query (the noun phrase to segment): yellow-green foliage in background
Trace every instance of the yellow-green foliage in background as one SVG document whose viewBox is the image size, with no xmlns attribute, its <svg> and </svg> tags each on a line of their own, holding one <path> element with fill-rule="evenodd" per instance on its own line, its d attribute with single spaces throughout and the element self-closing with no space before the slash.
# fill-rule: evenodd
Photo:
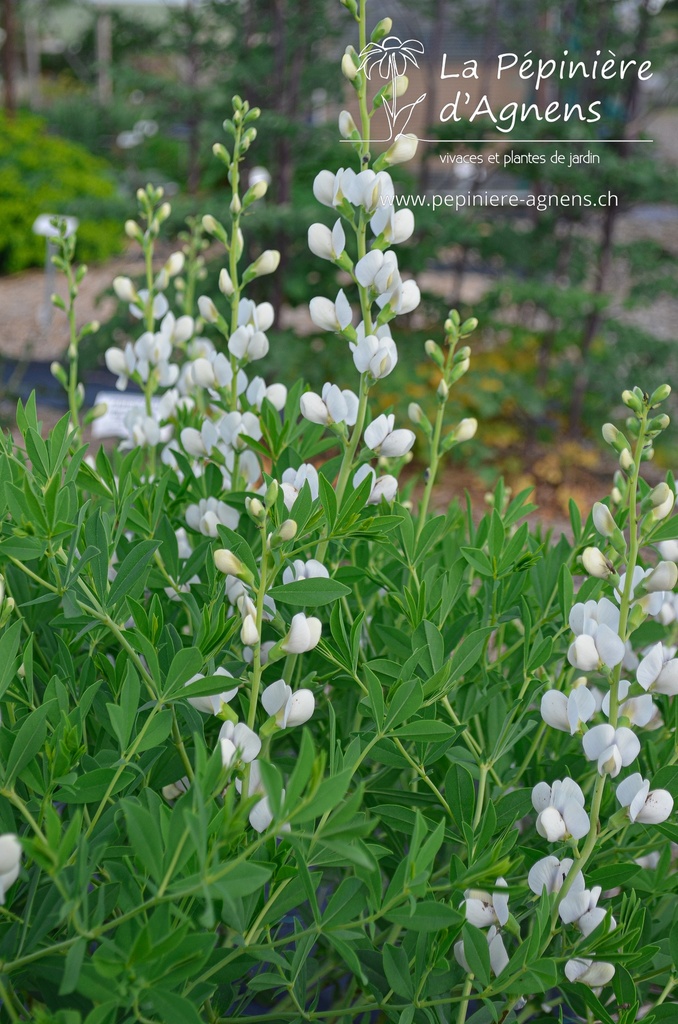
<svg viewBox="0 0 678 1024">
<path fill-rule="evenodd" d="M 12 273 L 43 262 L 45 257 L 45 241 L 31 232 L 34 220 L 40 213 L 65 213 L 79 217 L 78 249 L 80 260 L 104 259 L 121 247 L 121 232 L 117 216 L 119 200 L 113 173 L 105 161 L 92 155 L 79 145 L 47 133 L 44 121 L 33 115 L 21 113 L 10 119 L 0 112 L 0 273 Z"/>
</svg>

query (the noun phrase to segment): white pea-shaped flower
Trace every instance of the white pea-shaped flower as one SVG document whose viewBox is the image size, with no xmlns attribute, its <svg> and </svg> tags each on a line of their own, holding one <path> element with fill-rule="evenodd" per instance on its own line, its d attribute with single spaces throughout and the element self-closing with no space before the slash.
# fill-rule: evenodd
<svg viewBox="0 0 678 1024">
<path fill-rule="evenodd" d="M 187 696 L 188 702 L 197 710 L 205 714 L 218 715 L 222 709 L 222 705 L 229 704 L 238 692 L 238 686 L 228 691 L 223 691 L 212 695 L 193 697 Z M 212 675 L 233 679 L 232 675 L 225 669 L 219 666 Z M 206 677 L 200 673 L 195 675 L 184 684 L 187 689 L 193 684 L 198 682 Z"/>
<path fill-rule="evenodd" d="M 305 579 L 324 578 L 329 578 L 329 572 L 322 562 L 316 559 L 310 559 L 306 561 L 299 559 L 295 559 L 292 565 L 285 568 L 283 572 L 283 584 Z"/>
<path fill-rule="evenodd" d="M 540 782 L 533 788 L 532 795 L 533 808 L 538 812 L 536 827 L 539 834 L 550 842 L 558 842 L 571 837 L 578 840 L 588 833 L 590 826 L 589 818 L 584 808 L 584 794 L 576 782 L 569 778 L 564 780 L 556 780 L 551 787 L 545 782 Z"/>
<path fill-rule="evenodd" d="M 552 855 L 541 859 L 534 864 L 528 874 L 528 884 L 533 893 L 540 895 L 545 888 L 549 895 L 560 891 L 568 874 L 574 863 L 571 858 L 565 858 L 561 860 Z M 572 882 L 569 895 L 583 892 L 585 888 L 585 882 L 583 874 L 579 872 Z"/>
<path fill-rule="evenodd" d="M 13 833 L 0 834 L 0 905 L 5 904 L 5 894 L 18 878 L 22 853 L 22 848 L 17 836 Z"/>
<path fill-rule="evenodd" d="M 639 684 L 647 691 L 673 696 L 678 694 L 678 659 L 672 657 L 663 643 L 659 642 L 653 645 L 639 664 L 636 671 L 636 678 Z"/>
<path fill-rule="evenodd" d="M 643 779 L 640 773 L 635 773 L 625 779 L 617 786 L 616 795 L 622 807 L 626 807 L 630 822 L 640 822 L 646 824 L 658 824 L 668 819 L 673 809 L 673 798 L 669 792 L 661 789 L 651 791 L 649 781 Z"/>
<path fill-rule="evenodd" d="M 629 680 L 621 679 L 618 685 L 619 715 L 627 718 L 634 726 L 643 727 L 649 724 L 656 715 L 656 709 L 650 693 L 644 695 L 626 699 L 630 686 Z M 602 712 L 609 717 L 610 709 L 610 695 L 609 690 L 604 696 L 602 702 Z"/>
<path fill-rule="evenodd" d="M 649 573 L 644 580 L 644 587 L 647 592 L 668 591 L 672 591 L 675 587 L 678 580 L 678 565 L 672 561 L 660 561 Z"/>
<path fill-rule="evenodd" d="M 311 463 L 304 463 L 298 469 L 288 468 L 282 473 L 281 484 L 285 506 L 290 511 L 304 486 L 307 483 L 313 500 L 317 499 L 319 494 L 319 481 L 317 469 Z"/>
<path fill-rule="evenodd" d="M 408 429 L 394 429 L 395 419 L 394 414 L 387 415 L 381 414 L 365 428 L 364 439 L 367 447 L 379 455 L 386 457 L 401 457 L 411 450 L 416 439 L 414 432 Z"/>
<path fill-rule="evenodd" d="M 309 304 L 309 313 L 314 324 L 323 330 L 335 332 L 340 332 L 344 330 L 352 323 L 353 313 L 344 292 L 340 290 L 334 303 L 329 299 L 322 297 L 313 297 Z"/>
<path fill-rule="evenodd" d="M 506 924 L 509 918 L 508 901 L 508 894 L 497 890 L 491 894 L 485 891 L 468 889 L 464 894 L 465 898 L 463 903 L 466 919 L 470 923 L 480 928 L 496 925 L 502 926 Z M 495 885 L 502 890 L 508 887 L 504 878 L 498 878 Z"/>
<path fill-rule="evenodd" d="M 282 678 L 265 688 L 261 696 L 261 703 L 268 715 L 275 718 L 277 726 L 282 729 L 289 728 L 304 724 L 312 717 L 315 709 L 315 699 L 313 693 L 308 689 L 304 688 L 294 691 Z"/>
<path fill-rule="evenodd" d="M 579 730 L 582 724 L 589 721 L 596 711 L 596 700 L 592 693 L 584 686 L 579 686 L 574 688 L 568 697 L 560 691 L 548 690 L 543 696 L 541 702 L 541 714 L 544 721 L 549 725 L 561 731 L 569 732 L 572 736 Z"/>
<path fill-rule="evenodd" d="M 625 646 L 618 634 L 619 626 L 619 609 L 606 597 L 597 602 L 576 603 L 571 610 L 569 618 L 569 626 L 575 634 L 575 639 L 568 650 L 568 662 L 581 671 L 593 671 L 604 665 L 614 667 L 624 659 Z"/>
<path fill-rule="evenodd" d="M 368 465 L 365 464 L 358 469 L 353 478 L 353 487 L 357 488 L 366 477 L 370 476 L 372 480 L 372 488 L 369 496 L 367 500 L 367 504 L 379 504 L 383 498 L 389 503 L 394 500 L 397 493 L 398 485 L 398 481 L 394 476 L 387 474 L 377 477 L 374 469 Z"/>
<path fill-rule="evenodd" d="M 186 511 L 186 522 L 190 528 L 206 536 L 217 537 L 217 525 L 223 525 L 235 531 L 239 521 L 239 513 L 234 509 L 213 497 L 202 499 L 196 504 L 189 505 Z"/>
<path fill-rule="evenodd" d="M 493 925 L 486 931 L 490 960 L 490 965 L 493 975 L 498 976 L 509 963 L 509 958 L 505 948 L 502 936 L 497 927 Z M 463 939 L 454 944 L 453 952 L 457 962 L 468 975 L 471 971 L 465 952 Z"/>
<path fill-rule="evenodd" d="M 360 338 L 356 343 L 349 343 L 353 356 L 354 364 L 360 373 L 368 372 L 374 380 L 381 379 L 389 375 L 397 363 L 398 359 L 397 347 L 390 334 L 382 330 L 380 333 Z"/>
<path fill-rule="evenodd" d="M 346 239 L 341 220 L 338 219 L 331 231 L 325 224 L 315 223 L 308 228 L 308 246 L 312 253 L 320 258 L 332 261 L 339 259 L 345 250 Z"/>
<path fill-rule="evenodd" d="M 565 974 L 570 983 L 578 982 L 586 985 L 595 991 L 600 990 L 611 981 L 615 973 L 615 966 L 604 961 L 594 962 L 589 959 L 576 958 L 565 962 Z"/>
<path fill-rule="evenodd" d="M 238 761 L 250 763 L 257 757 L 261 749 L 261 739 L 244 723 L 234 723 L 229 720 L 222 725 L 219 734 L 219 740 L 223 765 L 226 769 Z"/>
<path fill-rule="evenodd" d="M 612 777 L 617 777 L 622 767 L 626 767 L 636 759 L 640 751 L 640 743 L 634 732 L 628 728 L 622 727 L 615 729 L 610 723 L 593 727 L 583 737 L 583 747 L 585 755 L 589 761 L 597 761 L 598 771 L 601 775 L 608 774 Z"/>
<path fill-rule="evenodd" d="M 348 389 L 341 390 L 337 385 L 328 382 L 323 385 L 321 397 L 313 392 L 304 393 L 300 399 L 300 410 L 305 419 L 317 424 L 326 425 L 345 423 L 349 426 L 356 424 L 359 402 L 357 395 Z"/>
<path fill-rule="evenodd" d="M 295 654 L 305 653 L 314 649 L 320 640 L 322 629 L 322 623 L 317 617 L 307 616 L 302 612 L 294 615 L 287 634 L 281 644 L 281 649 L 288 653 Z"/>
</svg>

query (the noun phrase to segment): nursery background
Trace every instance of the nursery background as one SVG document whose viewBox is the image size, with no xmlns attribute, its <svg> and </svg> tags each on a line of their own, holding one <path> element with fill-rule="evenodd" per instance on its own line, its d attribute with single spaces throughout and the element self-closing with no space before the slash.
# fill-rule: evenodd
<svg viewBox="0 0 678 1024">
<path fill-rule="evenodd" d="M 325 1021 L 341 1024 L 659 1024 L 675 1020 L 677 1003 L 678 579 L 675 395 L 678 4 L 669 0 L 420 0 L 205 0 L 0 0 L 0 276 L 0 1019 L 41 1024 L 241 1024 Z"/>
</svg>

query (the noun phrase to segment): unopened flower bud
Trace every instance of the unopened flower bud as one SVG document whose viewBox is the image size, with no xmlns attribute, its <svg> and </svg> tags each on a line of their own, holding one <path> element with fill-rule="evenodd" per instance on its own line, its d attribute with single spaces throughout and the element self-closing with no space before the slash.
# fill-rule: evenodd
<svg viewBox="0 0 678 1024">
<path fill-rule="evenodd" d="M 349 81 L 354 81 L 358 73 L 358 70 L 350 54 L 349 53 L 345 53 L 342 58 L 341 65 L 341 70 L 345 78 Z"/>
<path fill-rule="evenodd" d="M 132 219 L 125 220 L 124 230 L 127 237 L 139 241 L 143 238 L 143 233 L 139 225 Z"/>
<path fill-rule="evenodd" d="M 242 208 L 242 204 L 240 199 L 237 194 L 232 197 L 230 205 L 230 212 L 235 215 L 237 215 L 241 212 Z"/>
<path fill-rule="evenodd" d="M 343 138 L 349 139 L 358 135 L 357 127 L 353 118 L 349 111 L 343 110 L 339 116 L 339 131 Z"/>
<path fill-rule="evenodd" d="M 260 637 L 255 618 L 251 614 L 247 614 L 243 620 L 240 636 L 241 642 L 246 646 L 253 646 L 259 642 Z"/>
<path fill-rule="evenodd" d="M 598 533 L 605 537 L 611 537 L 615 531 L 616 527 L 615 521 L 608 508 L 602 502 L 596 502 L 593 507 L 592 514 L 594 525 Z"/>
<path fill-rule="evenodd" d="M 278 535 L 282 541 L 291 541 L 296 535 L 298 527 L 296 521 L 288 519 L 281 524 L 277 531 Z"/>
<path fill-rule="evenodd" d="M 121 301 L 130 303 L 136 301 L 138 297 L 136 290 L 130 277 L 119 276 L 113 279 L 113 288 L 117 296 Z"/>
<path fill-rule="evenodd" d="M 392 19 L 389 17 L 383 17 L 375 26 L 371 34 L 371 42 L 378 43 L 387 36 L 388 36 L 392 29 L 393 23 Z"/>
<path fill-rule="evenodd" d="M 408 161 L 412 159 L 416 153 L 418 145 L 418 140 L 417 136 L 411 133 L 398 135 L 395 141 L 383 155 L 383 161 L 385 165 L 390 166 Z"/>
<path fill-rule="evenodd" d="M 260 521 L 266 517 L 266 511 L 262 502 L 257 498 L 247 498 L 245 502 L 245 506 L 248 513 L 255 521 Z"/>
<path fill-rule="evenodd" d="M 216 568 L 224 574 L 234 576 L 246 582 L 250 582 L 254 579 L 251 572 L 245 565 L 230 549 L 217 549 L 214 553 L 214 560 Z"/>
<path fill-rule="evenodd" d="M 203 295 L 198 298 L 198 307 L 201 317 L 208 323 L 216 323 L 218 319 L 219 315 L 218 311 L 214 303 L 210 297 Z"/>
<path fill-rule="evenodd" d="M 228 270 L 226 268 L 222 268 L 219 275 L 219 289 L 225 296 L 230 297 L 234 292 L 234 286 Z"/>
<path fill-rule="evenodd" d="M 422 422 L 423 416 L 423 411 L 418 403 L 413 402 L 408 405 L 408 415 L 412 422 L 418 425 Z"/>
<path fill-rule="evenodd" d="M 674 561 L 660 561 L 648 576 L 643 581 L 643 588 L 647 593 L 661 591 L 672 591 L 678 581 L 678 567 Z"/>
<path fill-rule="evenodd" d="M 458 443 L 462 443 L 473 438 L 477 432 L 478 424 L 477 418 L 472 417 L 462 419 L 454 431 L 455 437 Z"/>
<path fill-rule="evenodd" d="M 442 351 L 436 342 L 432 339 L 428 339 L 425 343 L 424 348 L 427 355 L 440 367 L 442 367 L 444 363 L 444 359 Z"/>
<path fill-rule="evenodd" d="M 589 575 L 601 579 L 608 579 L 614 572 L 614 568 L 612 564 L 598 548 L 594 547 L 588 547 L 582 552 L 581 559 L 584 568 Z"/>
<path fill-rule="evenodd" d="M 619 465 L 624 472 L 628 472 L 633 467 L 634 463 L 633 457 L 630 450 L 625 448 L 621 451 L 619 459 Z"/>
<path fill-rule="evenodd" d="M 441 379 L 438 386 L 437 391 L 438 396 L 442 401 L 446 401 L 449 395 L 449 388 L 445 380 Z"/>
<path fill-rule="evenodd" d="M 257 277 L 274 273 L 280 262 L 280 252 L 276 250 L 265 250 L 248 268 L 250 274 Z"/>
<path fill-rule="evenodd" d="M 630 408 L 635 412 L 639 413 L 642 412 L 642 403 L 633 392 L 629 390 L 625 390 L 621 396 L 622 400 L 626 406 Z"/>
<path fill-rule="evenodd" d="M 649 420 L 648 427 L 649 432 L 657 432 L 666 430 L 670 424 L 670 417 L 666 414 L 661 414 Z"/>
<path fill-rule="evenodd" d="M 212 215 L 208 214 L 203 216 L 202 221 L 202 225 L 204 230 L 209 234 L 214 234 L 218 229 L 218 224 L 215 218 Z"/>
<path fill-rule="evenodd" d="M 675 494 L 666 482 L 661 482 L 651 492 L 650 497 L 652 508 L 652 520 L 659 521 L 667 517 L 673 509 L 676 498 Z"/>
<path fill-rule="evenodd" d="M 655 406 L 661 403 L 667 399 L 671 392 L 671 387 L 667 384 L 662 384 L 653 393 L 650 399 L 650 405 Z"/>
<path fill-rule="evenodd" d="M 270 484 L 268 485 L 265 496 L 265 504 L 268 509 L 272 508 L 275 504 L 277 500 L 280 488 L 277 480 L 272 480 Z"/>
</svg>

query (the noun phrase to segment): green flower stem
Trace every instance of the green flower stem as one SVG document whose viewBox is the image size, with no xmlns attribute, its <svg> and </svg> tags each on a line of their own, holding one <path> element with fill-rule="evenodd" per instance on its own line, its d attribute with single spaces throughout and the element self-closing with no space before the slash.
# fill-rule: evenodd
<svg viewBox="0 0 678 1024">
<path fill-rule="evenodd" d="M 236 210 L 232 215 L 231 236 L 229 250 L 229 273 L 234 291 L 230 297 L 231 309 L 231 319 L 230 330 L 231 336 L 238 328 L 238 310 L 241 293 L 241 285 L 238 273 L 239 256 L 238 251 L 238 241 L 240 225 L 240 211 Z M 239 171 L 240 150 L 242 135 L 242 120 L 234 120 L 235 130 L 235 138 L 233 150 L 233 157 L 230 167 L 230 182 L 233 199 L 240 200 L 239 191 L 240 176 Z M 232 374 L 230 402 L 230 411 L 236 411 L 238 407 L 237 378 L 238 372 L 237 358 L 231 354 L 230 359 Z"/>
<path fill-rule="evenodd" d="M 63 248 L 64 264 L 68 288 L 69 303 L 67 311 L 69 334 L 68 359 L 69 357 L 68 402 L 71 422 L 75 435 L 75 441 L 78 445 L 81 440 L 81 431 L 77 398 L 78 370 L 78 352 L 79 338 L 76 325 L 75 302 L 78 291 L 78 287 L 73 272 L 72 262 L 66 256 L 65 247 Z"/>
<path fill-rule="evenodd" d="M 257 591 L 256 610 L 256 625 L 259 638 L 254 647 L 250 694 L 250 703 L 248 711 L 247 724 L 250 729 L 255 729 L 257 709 L 262 672 L 261 653 L 261 635 L 263 622 L 264 602 L 267 589 L 269 562 L 269 553 L 267 544 L 266 529 L 265 523 L 262 529 L 262 549 L 259 586 Z"/>
<path fill-rule="evenodd" d="M 472 989 L 474 976 L 471 972 L 466 977 L 463 988 L 461 1001 L 459 1004 L 457 1015 L 457 1024 L 463 1024 L 466 1020 L 468 1009 L 468 1005 Z"/>
<path fill-rule="evenodd" d="M 6 988 L 4 982 L 0 978 L 0 995 L 3 1007 L 5 1008 L 11 1021 L 19 1023 L 21 1019 L 14 1006 L 14 1001 L 15 995 L 8 982 L 8 988 Z"/>
<path fill-rule="evenodd" d="M 479 769 L 480 773 L 478 790 L 476 796 L 476 803 L 474 816 L 472 824 L 472 828 L 474 833 L 480 822 L 484 808 L 486 790 L 487 778 L 490 766 L 487 764 L 480 764 Z"/>
<path fill-rule="evenodd" d="M 481 746 L 470 732 L 466 725 L 461 735 L 469 750 L 474 756 L 479 766 L 483 763 L 483 751 Z M 447 696 L 442 698 L 441 702 L 455 726 L 461 726 L 461 721 L 454 710 Z M 493 781 L 500 786 L 504 785 L 492 765 L 488 765 L 488 771 Z"/>
<path fill-rule="evenodd" d="M 426 521 L 430 500 L 435 483 L 441 455 L 440 450 L 440 442 L 448 398 L 440 399 L 430 446 L 430 461 L 428 469 L 428 476 L 419 509 L 415 539 L 415 543 L 419 538 Z M 457 341 L 450 343 L 444 365 L 442 380 L 447 383 L 450 369 Z"/>
</svg>

